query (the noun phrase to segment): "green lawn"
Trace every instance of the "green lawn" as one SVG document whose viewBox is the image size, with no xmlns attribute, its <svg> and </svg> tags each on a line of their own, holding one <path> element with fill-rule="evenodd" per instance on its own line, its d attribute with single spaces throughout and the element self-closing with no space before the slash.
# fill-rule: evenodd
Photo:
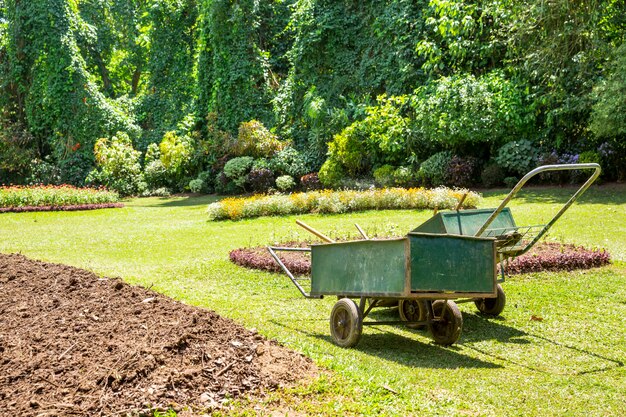
<svg viewBox="0 0 626 417">
<path fill-rule="evenodd" d="M 207 222 L 206 207 L 215 197 L 131 199 L 125 208 L 80 212 L 0 214 L 0 253 L 19 252 L 34 258 L 83 267 L 108 276 L 121 276 L 128 282 L 150 287 L 187 303 L 210 308 L 313 358 L 317 364 L 332 370 L 310 384 L 271 396 L 266 407 L 291 408 L 303 414 L 350 415 L 433 415 L 622 416 L 626 409 L 626 248 L 626 185 L 606 185 L 590 189 L 553 228 L 547 239 L 609 249 L 616 263 L 610 267 L 585 272 L 535 274 L 512 277 L 503 285 L 509 302 L 501 318 L 489 320 L 477 314 L 472 304 L 461 304 L 465 325 L 459 343 L 447 349 L 433 344 L 426 333 L 393 326 L 366 327 L 360 343 L 355 349 L 341 349 L 330 343 L 328 319 L 335 297 L 319 300 L 304 300 L 285 276 L 246 270 L 228 262 L 228 251 L 237 247 L 272 243 L 304 238 L 308 234 L 294 224 L 295 217 L 216 222 Z M 355 221 L 371 234 L 403 234 L 429 217 L 432 212 L 388 211 L 327 216 L 307 215 L 298 217 L 331 237 L 356 236 Z M 532 188 L 510 204 L 518 225 L 545 223 L 572 192 L 571 188 Z M 503 198 L 505 192 L 487 192 L 481 207 L 493 207 Z M 378 317 L 391 317 L 393 312 L 375 312 Z M 542 317 L 542 321 L 531 320 L 531 316 Z"/>
</svg>

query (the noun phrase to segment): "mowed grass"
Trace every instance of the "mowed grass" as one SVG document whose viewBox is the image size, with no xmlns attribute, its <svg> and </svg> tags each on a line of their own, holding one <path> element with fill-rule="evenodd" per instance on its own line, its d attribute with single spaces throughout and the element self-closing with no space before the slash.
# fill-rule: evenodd
<svg viewBox="0 0 626 417">
<path fill-rule="evenodd" d="M 241 401 L 235 413 L 245 415 L 277 409 L 300 415 L 621 416 L 626 412 L 626 186 L 610 184 L 590 189 L 555 225 L 547 239 L 609 249 L 616 263 L 610 267 L 587 271 L 533 274 L 511 277 L 503 285 L 509 301 L 501 317 L 493 319 L 478 315 L 472 303 L 459 305 L 464 315 L 464 329 L 458 344 L 447 348 L 433 344 L 427 333 L 398 326 L 367 326 L 356 349 L 340 349 L 330 341 L 328 318 L 335 299 L 304 300 L 284 275 L 251 271 L 230 264 L 227 252 L 236 247 L 267 244 L 307 238 L 309 234 L 294 224 L 295 217 L 216 222 L 207 222 L 206 207 L 215 197 L 135 199 L 128 202 L 125 208 L 85 212 L 0 214 L 0 253 L 19 252 L 34 258 L 84 267 L 106 276 L 120 276 L 128 282 L 152 288 L 187 303 L 211 309 L 311 357 L 320 367 L 330 369 L 313 382 L 273 394 L 259 404 Z M 403 234 L 431 216 L 431 211 L 385 211 L 326 216 L 310 215 L 298 217 L 321 231 L 335 237 L 358 236 L 354 223 L 358 223 L 370 234 Z M 574 190 L 567 188 L 531 188 L 510 204 L 518 225 L 546 223 Z M 504 196 L 506 190 L 486 192 L 482 207 L 495 207 Z M 396 313 L 392 309 L 373 312 L 373 319 L 392 319 Z"/>
</svg>

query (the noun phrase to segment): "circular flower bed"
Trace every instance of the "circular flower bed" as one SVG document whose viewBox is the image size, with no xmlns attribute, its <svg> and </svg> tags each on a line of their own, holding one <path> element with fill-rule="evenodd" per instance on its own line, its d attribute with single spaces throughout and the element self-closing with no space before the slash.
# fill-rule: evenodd
<svg viewBox="0 0 626 417">
<path fill-rule="evenodd" d="M 517 274 L 546 271 L 568 271 L 580 269 L 586 269 L 603 266 L 610 263 L 610 255 L 605 249 L 588 249 L 581 246 L 548 242 L 544 242 L 536 245 L 527 253 L 516 258 L 504 265 L 508 274 Z M 282 272 L 281 268 L 270 255 L 266 247 L 255 247 L 253 248 L 239 248 L 230 252 L 230 260 L 235 264 L 249 268 L 273 272 Z M 288 269 L 297 275 L 310 274 L 310 254 L 300 252 L 281 252 L 279 256 Z M 307 247 L 307 242 L 292 242 L 280 245 L 286 247 Z"/>
</svg>

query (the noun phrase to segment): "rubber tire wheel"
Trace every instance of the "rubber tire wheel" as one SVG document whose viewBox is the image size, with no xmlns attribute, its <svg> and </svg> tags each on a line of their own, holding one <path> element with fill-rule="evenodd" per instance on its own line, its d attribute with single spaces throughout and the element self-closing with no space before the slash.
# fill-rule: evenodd
<svg viewBox="0 0 626 417">
<path fill-rule="evenodd" d="M 437 300 L 432 303 L 433 312 L 436 319 L 441 318 L 443 321 L 434 321 L 430 323 L 429 327 L 435 342 L 441 345 L 451 345 L 459 339 L 462 330 L 463 320 L 462 315 L 458 307 L 453 301 L 445 300 Z"/>
<path fill-rule="evenodd" d="M 504 310 L 506 302 L 506 297 L 504 292 L 500 284 L 497 284 L 496 290 L 496 294 L 497 294 L 495 298 L 481 298 L 475 300 L 475 304 L 478 310 L 482 313 L 487 315 L 496 316 L 500 315 L 503 310 Z"/>
<path fill-rule="evenodd" d="M 330 333 L 334 343 L 341 347 L 347 348 L 355 346 L 359 341 L 362 333 L 363 321 L 362 313 L 353 299 L 343 298 L 336 302 L 331 312 L 330 319 Z"/>
<path fill-rule="evenodd" d="M 401 321 L 427 321 L 427 313 L 426 302 L 422 300 L 416 300 L 399 300 L 398 305 L 399 313 Z M 408 324 L 406 326 L 413 329 L 422 329 L 426 327 L 426 325 Z"/>
</svg>

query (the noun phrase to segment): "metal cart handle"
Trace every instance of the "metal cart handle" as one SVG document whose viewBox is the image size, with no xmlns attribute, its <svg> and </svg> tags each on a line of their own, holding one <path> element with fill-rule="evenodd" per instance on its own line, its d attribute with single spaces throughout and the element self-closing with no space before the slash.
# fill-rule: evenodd
<svg viewBox="0 0 626 417">
<path fill-rule="evenodd" d="M 593 173 L 589 178 L 550 221 L 544 227 L 527 247 L 528 249 L 534 245 L 548 230 L 575 201 L 581 194 L 585 192 L 598 177 L 601 172 L 601 168 L 599 164 L 595 163 L 585 163 L 583 164 L 572 164 L 550 165 L 541 166 L 534 169 L 525 175 L 515 186 L 494 212 L 492 213 L 475 235 L 477 237 L 483 234 L 489 226 L 509 202 L 525 184 L 529 179 L 541 173 L 549 171 L 574 170 L 585 170 L 594 169 Z"/>
</svg>

